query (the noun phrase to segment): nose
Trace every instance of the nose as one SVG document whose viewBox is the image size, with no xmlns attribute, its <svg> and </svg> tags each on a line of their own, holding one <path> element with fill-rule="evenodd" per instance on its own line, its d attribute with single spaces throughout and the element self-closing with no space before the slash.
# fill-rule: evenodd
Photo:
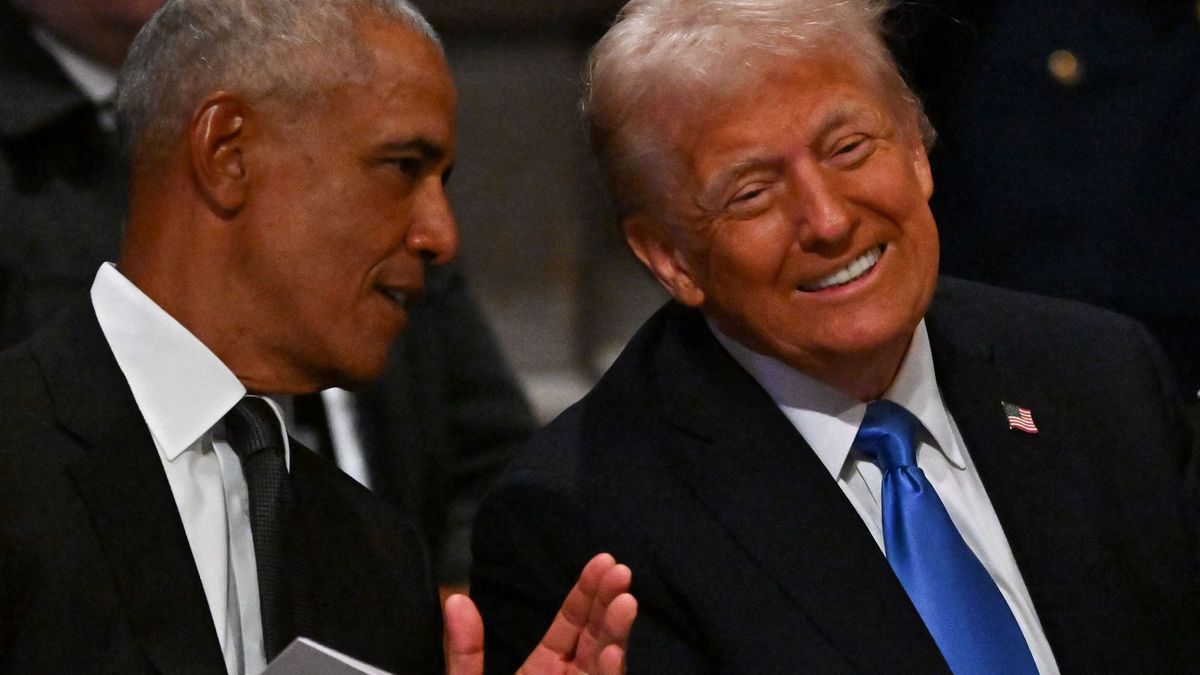
<svg viewBox="0 0 1200 675">
<path fill-rule="evenodd" d="M 443 264 L 453 259 L 457 253 L 459 242 L 459 235 L 453 214 L 440 179 L 433 179 L 428 181 L 417 197 L 413 210 L 413 219 L 405 240 L 407 248 L 414 252 L 426 262 L 433 264 Z"/>
<path fill-rule="evenodd" d="M 830 174 L 831 170 L 811 160 L 794 167 L 794 193 L 796 200 L 793 217 L 798 226 L 798 242 L 804 250 L 817 250 L 834 247 L 846 241 L 853 228 L 855 220 L 853 208 L 839 187 L 837 177 Z"/>
</svg>

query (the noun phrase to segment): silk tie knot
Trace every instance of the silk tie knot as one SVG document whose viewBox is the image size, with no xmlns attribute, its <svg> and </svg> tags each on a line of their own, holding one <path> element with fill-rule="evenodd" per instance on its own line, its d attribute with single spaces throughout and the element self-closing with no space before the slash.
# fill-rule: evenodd
<svg viewBox="0 0 1200 675">
<path fill-rule="evenodd" d="M 914 415 L 903 407 L 891 401 L 882 399 L 869 403 L 856 439 L 856 447 L 883 471 L 899 468 L 915 466 L 915 436 L 920 423 Z"/>
<path fill-rule="evenodd" d="M 247 396 L 237 403 L 224 418 L 228 442 L 243 462 L 262 451 L 267 450 L 282 452 L 282 436 L 277 417 L 266 400 L 258 397 Z"/>
</svg>

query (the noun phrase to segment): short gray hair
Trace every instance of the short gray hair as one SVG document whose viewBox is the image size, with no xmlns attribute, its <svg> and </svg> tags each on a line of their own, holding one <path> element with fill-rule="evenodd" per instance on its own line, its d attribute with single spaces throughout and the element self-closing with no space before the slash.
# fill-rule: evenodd
<svg viewBox="0 0 1200 675">
<path fill-rule="evenodd" d="M 883 39 L 883 17 L 891 3 L 887 0 L 630 0 L 589 56 L 583 109 L 589 124 L 593 148 L 605 172 L 622 217 L 645 209 L 670 175 L 663 139 L 668 121 L 651 119 L 666 101 L 682 101 L 691 108 L 736 95 L 761 81 L 770 64 L 804 59 L 833 49 L 848 53 L 862 64 L 864 74 L 879 83 L 901 115 L 912 115 L 928 148 L 935 136 L 916 98 L 904 81 Z"/>
<path fill-rule="evenodd" d="M 354 19 L 367 11 L 399 21 L 427 37 L 441 50 L 441 45 L 432 27 L 407 0 L 168 0 L 138 34 L 118 78 L 117 110 L 126 152 L 131 158 L 171 143 L 182 133 L 202 96 L 221 89 L 255 99 L 266 96 L 297 99 L 338 82 L 365 80 L 362 50 L 354 30 Z"/>
</svg>

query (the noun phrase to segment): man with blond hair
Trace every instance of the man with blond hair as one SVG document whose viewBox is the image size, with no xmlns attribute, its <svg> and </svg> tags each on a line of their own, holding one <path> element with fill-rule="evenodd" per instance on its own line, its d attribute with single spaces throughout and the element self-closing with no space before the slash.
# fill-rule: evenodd
<svg viewBox="0 0 1200 675">
<path fill-rule="evenodd" d="M 928 202 L 934 188 L 926 151 L 934 136 L 880 38 L 884 2 L 853 0 L 633 0 L 593 51 L 586 107 L 596 150 L 612 186 L 627 243 L 673 299 L 643 327 L 593 391 L 533 439 L 476 519 L 473 590 L 488 625 L 493 665 L 515 662 L 548 623 L 575 566 L 598 550 L 611 551 L 634 569 L 641 614 L 628 643 L 630 671 L 656 673 L 941 672 L 978 673 L 1195 671 L 1197 550 L 1194 515 L 1188 496 L 1189 440 L 1175 388 L 1153 340 L 1133 321 L 1081 305 L 1002 291 L 938 276 L 938 236 Z"/>
</svg>

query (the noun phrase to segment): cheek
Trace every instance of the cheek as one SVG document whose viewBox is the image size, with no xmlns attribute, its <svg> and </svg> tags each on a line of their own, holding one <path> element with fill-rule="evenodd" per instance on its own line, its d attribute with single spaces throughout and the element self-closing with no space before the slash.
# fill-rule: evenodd
<svg viewBox="0 0 1200 675">
<path fill-rule="evenodd" d="M 761 222 L 740 222 L 731 225 L 713 245 L 709 258 L 715 279 L 736 289 L 746 291 L 763 287 L 773 287 L 783 273 L 794 242 L 791 228 L 781 219 L 765 219 Z"/>
</svg>

